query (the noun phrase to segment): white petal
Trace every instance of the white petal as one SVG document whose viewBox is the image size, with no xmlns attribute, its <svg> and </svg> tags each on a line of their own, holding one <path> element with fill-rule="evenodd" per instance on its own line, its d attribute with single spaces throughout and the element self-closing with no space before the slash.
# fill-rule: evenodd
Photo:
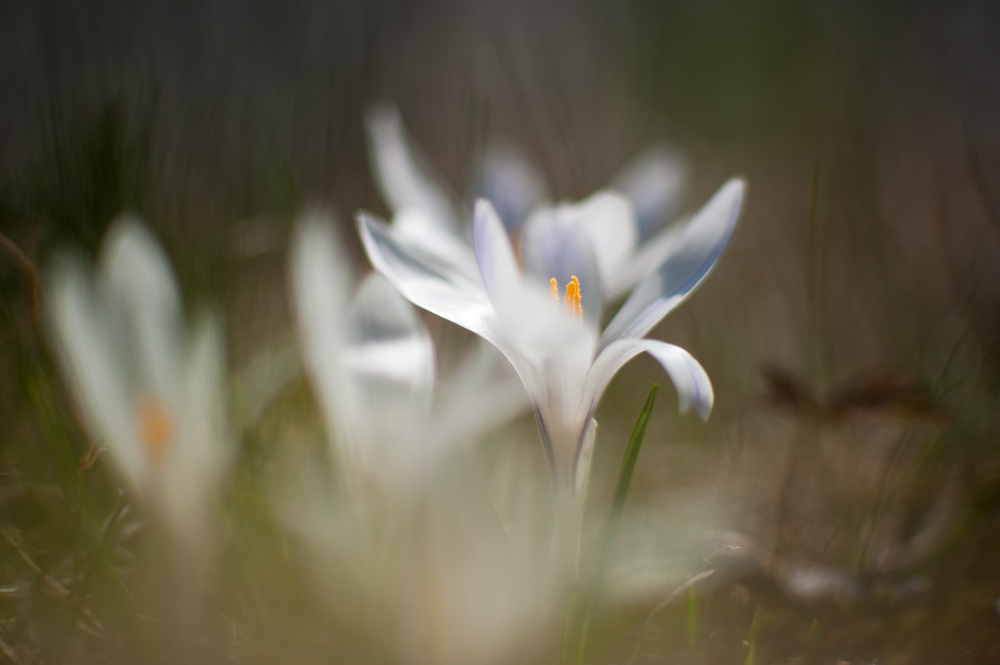
<svg viewBox="0 0 1000 665">
<path fill-rule="evenodd" d="M 637 226 L 640 238 L 649 238 L 672 215 L 676 212 L 687 174 L 684 164 L 672 153 L 661 147 L 657 147 L 645 152 L 627 166 L 614 181 L 613 187 L 628 196 L 634 207 Z"/>
<path fill-rule="evenodd" d="M 683 413 L 692 407 L 702 420 L 707 418 L 712 408 L 714 397 L 710 380 L 703 368 L 689 353 L 679 347 L 661 341 L 636 339 L 621 339 L 612 343 L 603 350 L 594 362 L 587 380 L 586 399 L 592 413 L 609 382 L 621 367 L 638 354 L 645 351 L 657 359 L 669 375 L 677 391 L 679 411 Z"/>
<path fill-rule="evenodd" d="M 306 367 L 318 391 L 328 422 L 332 421 L 337 410 L 337 395 L 343 383 L 338 354 L 345 338 L 344 321 L 353 280 L 347 259 L 341 249 L 331 215 L 314 210 L 299 220 L 292 239 L 290 267 L 291 298 Z"/>
<path fill-rule="evenodd" d="M 340 352 L 344 373 L 344 384 L 338 397 L 337 425 L 341 433 L 340 442 L 347 446 L 348 463 L 355 465 L 369 477 L 389 486 L 406 484 L 422 476 L 425 465 L 423 443 L 427 428 L 434 381 L 434 348 L 429 334 L 412 307 L 382 275 L 374 274 L 365 279 L 346 315 L 347 342 Z"/>
<path fill-rule="evenodd" d="M 502 344 L 497 335 L 494 309 L 481 283 L 473 281 L 457 271 L 444 266 L 435 266 L 409 248 L 397 242 L 381 220 L 364 212 L 358 214 L 359 233 L 372 265 L 387 278 L 400 293 L 414 304 L 477 334 L 496 346 Z"/>
<path fill-rule="evenodd" d="M 146 389 L 156 393 L 153 397 L 168 400 L 177 394 L 182 350 L 180 341 L 183 328 L 182 308 L 178 285 L 168 259 L 161 246 L 147 229 L 135 218 L 123 217 L 113 223 L 104 240 L 99 263 L 99 269 L 111 296 L 121 302 L 136 343 L 135 358 L 141 369 Z"/>
<path fill-rule="evenodd" d="M 192 326 L 183 366 L 182 405 L 176 415 L 176 433 L 158 466 L 158 481 L 162 490 L 162 508 L 176 533 L 187 539 L 190 546 L 199 546 L 207 536 L 217 498 L 216 493 L 233 458 L 234 450 L 229 441 L 225 423 L 224 354 L 221 331 L 213 318 L 205 316 Z"/>
<path fill-rule="evenodd" d="M 711 271 L 730 238 L 738 218 L 745 187 L 742 179 L 733 179 L 726 183 L 687 225 L 676 247 L 659 267 L 642 280 L 607 327 L 599 344 L 600 350 L 619 338 L 639 338 L 645 335 L 668 313 L 685 299 Z"/>
<path fill-rule="evenodd" d="M 433 264 L 444 266 L 461 273 L 470 280 L 479 281 L 480 277 L 475 255 L 471 247 L 452 231 L 443 228 L 424 212 L 415 208 L 401 208 L 394 214 L 390 227 L 391 233 L 398 242 L 409 247 Z"/>
<path fill-rule="evenodd" d="M 433 221 L 447 229 L 458 229 L 458 222 L 449 197 L 424 165 L 420 156 L 408 140 L 398 111 L 391 105 L 381 105 L 370 110 L 366 117 L 371 158 L 375 179 L 388 206 L 394 211 L 404 207 L 412 207 L 424 211 Z"/>
<path fill-rule="evenodd" d="M 442 390 L 434 412 L 428 442 L 438 455 L 458 446 L 475 443 L 486 433 L 506 424 L 524 412 L 530 402 L 520 379 L 494 347 L 482 342 L 463 359 L 455 373 L 442 380 Z"/>
<path fill-rule="evenodd" d="M 509 293 L 519 287 L 521 280 L 520 271 L 505 228 L 490 203 L 483 198 L 476 201 L 474 215 L 474 243 L 479 272 L 486 291 L 494 305 L 509 297 Z"/>
<path fill-rule="evenodd" d="M 369 258 L 376 269 L 384 275 L 402 295 L 412 303 L 475 333 L 497 348 L 513 365 L 532 399 L 544 399 L 544 388 L 537 370 L 502 333 L 496 311 L 481 282 L 470 280 L 459 271 L 431 264 L 408 248 L 395 241 L 383 223 L 372 215 L 360 213 L 358 217 L 359 232 Z"/>
<path fill-rule="evenodd" d="M 582 233 L 572 220 L 558 214 L 555 208 L 545 206 L 536 209 L 525 223 L 521 237 L 521 259 L 525 272 L 546 285 L 551 278 L 557 279 L 559 296 L 572 276 L 576 276 L 580 282 L 581 302 L 585 319 L 596 327 L 599 323 L 603 302 L 602 275 L 589 237 Z"/>
<path fill-rule="evenodd" d="M 475 196 L 485 198 L 491 201 L 509 233 L 515 233 L 529 213 L 533 206 L 546 196 L 544 180 L 541 175 L 522 155 L 511 149 L 492 148 L 488 151 L 479 166 Z"/>
<path fill-rule="evenodd" d="M 351 373 L 389 381 L 406 386 L 414 392 L 417 400 L 428 406 L 434 382 L 435 366 L 433 341 L 411 305 L 392 286 L 385 277 L 376 273 L 368 276 L 359 288 L 354 300 L 346 314 L 346 338 L 342 354 L 345 366 Z"/>
<path fill-rule="evenodd" d="M 589 238 L 603 279 L 613 274 L 617 267 L 631 256 L 637 244 L 638 236 L 632 205 L 628 198 L 621 194 L 610 190 L 601 190 L 575 205 L 564 205 L 557 208 L 557 213 L 566 217 Z"/>
<path fill-rule="evenodd" d="M 589 425 L 586 430 L 579 450 L 577 454 L 575 473 L 575 488 L 577 499 L 582 504 L 585 500 L 586 494 L 589 484 L 590 472 L 598 425 L 597 421 L 591 418 Z"/>
<path fill-rule="evenodd" d="M 107 447 L 122 476 L 135 489 L 141 491 L 146 487 L 147 473 L 146 463 L 135 425 L 134 402 L 138 379 L 121 314 L 112 308 L 103 294 L 95 292 L 91 275 L 79 262 L 68 257 L 59 257 L 54 266 L 49 280 L 46 302 L 54 336 L 55 345 L 69 384 L 91 434 L 99 444 Z"/>
<path fill-rule="evenodd" d="M 661 230 L 640 246 L 636 254 L 628 260 L 617 266 L 605 284 L 604 294 L 608 300 L 614 300 L 625 295 L 644 277 L 677 251 L 683 237 L 687 219 Z"/>
</svg>

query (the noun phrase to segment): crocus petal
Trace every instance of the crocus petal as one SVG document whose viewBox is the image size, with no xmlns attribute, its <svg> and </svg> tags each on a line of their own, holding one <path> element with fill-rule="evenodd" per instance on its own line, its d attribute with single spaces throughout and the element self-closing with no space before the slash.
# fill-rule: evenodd
<svg viewBox="0 0 1000 665">
<path fill-rule="evenodd" d="M 628 165 L 623 170 L 613 183 L 613 187 L 628 196 L 634 206 L 636 223 L 640 239 L 650 238 L 677 209 L 687 174 L 683 163 L 674 155 L 662 147 L 656 147 L 645 152 Z"/>
<path fill-rule="evenodd" d="M 582 502 L 585 498 L 589 483 L 590 471 L 595 443 L 598 424 L 592 417 L 586 430 L 579 450 L 577 454 L 576 467 L 575 471 L 576 475 L 574 484 L 577 497 Z"/>
<path fill-rule="evenodd" d="M 524 283 L 509 293 L 510 308 L 519 303 L 525 319 L 510 316 L 499 317 L 481 282 L 473 282 L 459 272 L 443 266 L 434 266 L 412 251 L 396 242 L 384 224 L 372 215 L 361 213 L 358 217 L 359 232 L 369 258 L 375 268 L 387 278 L 400 293 L 412 303 L 473 332 L 497 348 L 513 366 L 533 404 L 537 405 L 548 399 L 549 390 L 539 370 L 539 358 L 526 358 L 525 351 L 542 356 L 549 353 L 548 347 L 537 349 L 533 341 L 538 336 L 554 345 L 562 338 L 579 347 L 578 338 L 588 330 L 547 302 L 544 294 L 536 292 Z M 591 354 L 595 340 L 589 340 Z M 502 242 L 507 243 L 505 233 Z"/>
<path fill-rule="evenodd" d="M 447 195 L 422 163 L 422 159 L 408 140 L 398 111 L 390 105 L 381 105 L 372 109 L 366 117 L 372 164 L 375 180 L 386 203 L 393 211 L 405 207 L 416 208 L 425 212 L 432 220 L 448 229 L 458 229 L 457 218 Z"/>
<path fill-rule="evenodd" d="M 521 280 L 520 271 L 506 231 L 495 210 L 486 199 L 478 199 L 475 204 L 473 233 L 475 252 L 480 275 L 487 294 L 495 305 L 509 296 L 503 291 L 517 288 Z"/>
<path fill-rule="evenodd" d="M 343 351 L 344 362 L 351 372 L 394 382 L 409 387 L 419 401 L 428 407 L 434 382 L 435 367 L 433 343 L 428 332 L 411 305 L 392 286 L 386 278 L 376 273 L 368 276 L 359 288 L 345 318 L 345 345 Z"/>
<path fill-rule="evenodd" d="M 703 420 L 707 418 L 712 407 L 714 398 L 712 387 L 708 375 L 697 361 L 684 349 L 661 341 L 638 339 L 622 339 L 613 342 L 602 351 L 595 361 L 588 376 L 585 392 L 585 399 L 592 412 L 611 379 L 623 365 L 641 352 L 647 352 L 659 361 L 670 377 L 677 391 L 679 412 L 683 413 L 692 407 Z"/>
<path fill-rule="evenodd" d="M 558 214 L 554 208 L 543 207 L 535 210 L 524 224 L 520 244 L 522 264 L 526 272 L 545 285 L 552 278 L 556 278 L 560 294 L 573 275 L 580 281 L 581 303 L 585 320 L 595 327 L 599 324 L 603 300 L 602 275 L 589 237 L 581 232 L 570 220 Z"/>
<path fill-rule="evenodd" d="M 632 205 L 628 198 L 621 194 L 610 190 L 600 190 L 577 204 L 557 206 L 556 214 L 564 217 L 589 239 L 603 279 L 612 274 L 618 266 L 630 256 L 635 249 L 638 237 Z"/>
<path fill-rule="evenodd" d="M 661 264 L 672 254 L 676 252 L 684 233 L 686 226 L 686 220 L 671 225 L 661 230 L 648 240 L 640 245 L 636 254 L 628 260 L 617 266 L 605 283 L 604 293 L 608 300 L 614 300 L 625 295 L 644 277 Z"/>
<path fill-rule="evenodd" d="M 366 475 L 394 485 L 419 477 L 428 461 L 422 446 L 413 445 L 427 426 L 434 382 L 434 348 L 429 334 L 412 307 L 382 275 L 372 274 L 362 284 L 345 316 L 345 344 L 340 353 L 343 368 L 342 391 L 338 398 L 337 426 L 340 430 L 342 444 L 348 446 L 349 464 L 357 464 Z"/>
<path fill-rule="evenodd" d="M 452 232 L 444 228 L 423 211 L 416 208 L 401 208 L 394 214 L 390 227 L 393 237 L 400 243 L 410 248 L 433 264 L 444 266 L 459 272 L 472 281 L 479 281 L 479 272 L 475 255 L 470 246 Z"/>
<path fill-rule="evenodd" d="M 168 259 L 159 243 L 145 227 L 134 218 L 122 217 L 114 223 L 105 237 L 100 259 L 99 270 L 112 297 L 121 301 L 136 341 L 135 356 L 141 367 L 147 388 L 158 393 L 150 397 L 170 401 L 178 390 L 180 358 L 182 351 L 177 344 L 182 328 L 182 309 L 178 285 Z"/>
<path fill-rule="evenodd" d="M 725 184 L 688 224 L 674 250 L 657 269 L 642 280 L 607 327 L 598 345 L 599 351 L 620 338 L 640 338 L 650 331 L 656 324 L 691 293 L 711 271 L 730 238 L 738 217 L 745 187 L 742 179 L 733 179 Z"/>
<path fill-rule="evenodd" d="M 479 166 L 475 192 L 476 196 L 490 200 L 511 236 L 515 234 L 532 208 L 546 196 L 544 180 L 535 168 L 517 152 L 509 148 L 493 148 L 486 153 Z"/>
<path fill-rule="evenodd" d="M 452 375 L 442 380 L 441 398 L 433 414 L 428 438 L 430 443 L 443 452 L 460 445 L 474 443 L 484 434 L 509 422 L 524 411 L 528 405 L 528 398 L 520 379 L 511 369 L 502 355 L 491 345 L 481 342 L 466 356 Z"/>
<path fill-rule="evenodd" d="M 498 347 L 503 344 L 497 334 L 494 309 L 480 281 L 474 282 L 456 270 L 430 264 L 427 260 L 396 241 L 384 223 L 375 216 L 363 212 L 358 215 L 359 232 L 371 264 L 389 280 L 398 291 L 412 303 L 473 332 Z"/>
<path fill-rule="evenodd" d="M 192 327 L 183 367 L 183 403 L 177 425 L 177 432 L 158 468 L 158 480 L 162 488 L 162 509 L 176 532 L 183 535 L 191 546 L 197 546 L 205 536 L 212 497 L 234 453 L 227 439 L 224 423 L 223 341 L 220 328 L 211 316 L 203 316 Z"/>
<path fill-rule="evenodd" d="M 91 435 L 102 445 L 106 446 L 124 479 L 133 487 L 143 487 L 148 471 L 135 426 L 132 398 L 139 381 L 135 367 L 131 367 L 131 353 L 127 338 L 121 334 L 123 326 L 122 313 L 114 309 L 103 294 L 94 290 L 92 277 L 76 258 L 59 257 L 54 266 L 49 281 L 46 301 L 54 335 L 55 346 L 67 371 L 67 378 Z"/>
<path fill-rule="evenodd" d="M 298 223 L 292 239 L 290 270 L 291 299 L 298 324 L 298 330 L 306 366 L 319 394 L 328 423 L 336 418 L 338 392 L 342 386 L 338 350 L 344 342 L 343 317 L 348 305 L 353 280 L 347 258 L 341 251 L 331 215 L 317 210 L 307 214 Z"/>
</svg>

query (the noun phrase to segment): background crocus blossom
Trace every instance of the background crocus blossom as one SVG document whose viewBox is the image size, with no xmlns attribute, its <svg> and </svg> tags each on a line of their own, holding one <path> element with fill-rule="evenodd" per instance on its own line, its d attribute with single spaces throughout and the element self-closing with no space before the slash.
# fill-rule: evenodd
<svg viewBox="0 0 1000 665">
<path fill-rule="evenodd" d="M 359 216 L 359 229 L 371 262 L 413 303 L 469 329 L 496 346 L 508 358 L 522 380 L 532 402 L 559 493 L 580 495 L 587 478 L 595 430 L 592 418 L 596 405 L 612 377 L 631 358 L 645 350 L 661 363 L 675 384 L 682 412 L 691 407 L 704 419 L 712 407 L 713 395 L 710 381 L 701 366 L 684 350 L 664 342 L 642 339 L 661 319 L 684 300 L 711 271 L 733 232 L 742 201 L 745 184 L 737 178 L 726 183 L 684 228 L 671 253 L 638 286 L 601 335 L 594 318 L 578 317 L 553 301 L 540 282 L 523 277 L 506 232 L 490 203 L 482 199 L 477 203 L 474 221 L 474 240 L 480 279 L 469 278 L 456 266 L 430 263 L 394 239 L 383 222 L 363 212 Z M 562 261 L 581 269 L 579 283 L 583 293 L 594 284 L 583 270 L 594 265 L 593 251 L 584 243 L 565 246 L 565 255 L 553 251 L 551 271 Z"/>
<path fill-rule="evenodd" d="M 449 392 L 435 396 L 435 349 L 429 334 L 413 308 L 380 273 L 370 274 L 354 292 L 354 280 L 329 216 L 314 212 L 300 219 L 293 243 L 291 266 L 291 290 L 304 357 L 340 458 L 350 467 L 356 479 L 393 487 L 418 486 L 442 455 L 462 444 L 470 443 L 519 414 L 527 403 L 516 377 L 504 377 L 489 356 L 496 352 L 482 348 L 474 352 L 453 376 Z"/>
<path fill-rule="evenodd" d="M 96 270 L 89 269 L 77 256 L 62 256 L 56 262 L 49 278 L 47 303 L 59 357 L 86 425 L 97 443 L 106 448 L 115 468 L 140 499 L 157 513 L 181 542 L 192 547 L 206 540 L 216 492 L 232 458 L 224 420 L 223 351 L 218 328 L 210 317 L 202 317 L 190 329 L 185 325 L 179 288 L 165 253 L 146 227 L 134 218 L 124 217 L 113 223 L 105 238 Z"/>
</svg>

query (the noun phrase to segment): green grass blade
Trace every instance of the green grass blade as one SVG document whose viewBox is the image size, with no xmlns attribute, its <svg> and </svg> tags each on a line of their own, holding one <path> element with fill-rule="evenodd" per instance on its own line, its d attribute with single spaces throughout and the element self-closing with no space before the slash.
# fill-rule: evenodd
<svg viewBox="0 0 1000 665">
<path fill-rule="evenodd" d="M 619 525 L 629 487 L 658 389 L 658 384 L 653 384 L 632 433 L 621 465 L 611 508 L 602 539 L 600 556 L 593 586 L 588 598 L 580 632 L 576 662 L 580 664 L 584 661 L 588 631 L 595 606 L 600 595 Z"/>
</svg>

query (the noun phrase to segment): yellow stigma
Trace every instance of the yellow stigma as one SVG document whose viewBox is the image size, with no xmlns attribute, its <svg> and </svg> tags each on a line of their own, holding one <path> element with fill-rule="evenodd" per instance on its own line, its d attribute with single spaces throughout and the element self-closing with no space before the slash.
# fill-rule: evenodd
<svg viewBox="0 0 1000 665">
<path fill-rule="evenodd" d="M 153 399 L 141 398 L 137 407 L 137 425 L 139 436 L 147 451 L 154 460 L 158 460 L 162 456 L 173 436 L 173 422 L 167 409 L 162 403 Z"/>
<path fill-rule="evenodd" d="M 555 277 L 550 279 L 549 286 L 549 292 L 550 298 L 554 304 L 559 305 L 558 283 Z"/>
<path fill-rule="evenodd" d="M 578 318 L 582 318 L 583 309 L 582 311 L 580 285 L 577 277 L 574 274 L 566 286 L 564 301 L 564 306 L 567 310 L 575 314 Z"/>
</svg>

